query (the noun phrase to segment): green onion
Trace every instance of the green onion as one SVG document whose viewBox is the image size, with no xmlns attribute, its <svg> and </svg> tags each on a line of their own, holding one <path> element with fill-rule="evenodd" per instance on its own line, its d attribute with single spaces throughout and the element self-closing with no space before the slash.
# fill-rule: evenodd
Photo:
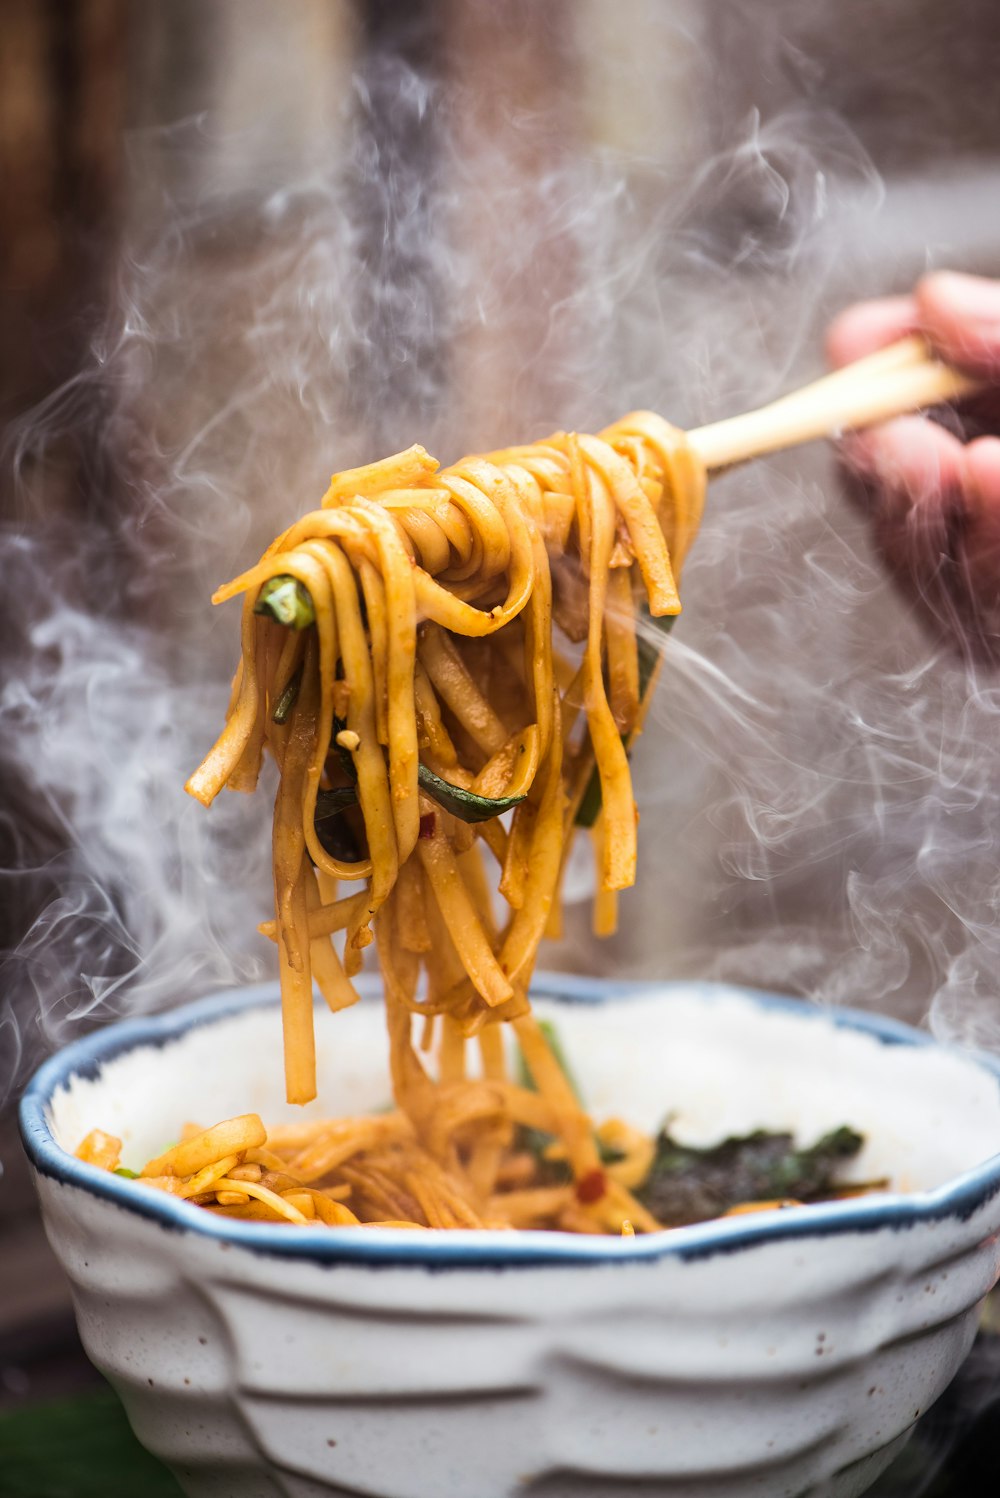
<svg viewBox="0 0 1000 1498">
<path fill-rule="evenodd" d="M 418 780 L 421 788 L 446 810 L 467 823 L 473 824 L 500 815 L 516 806 L 525 797 L 487 798 L 465 790 L 441 779 L 421 763 L 418 767 Z M 334 818 L 358 803 L 356 786 L 352 784 L 330 790 L 320 790 L 317 796 L 315 818 L 316 823 Z"/>
<path fill-rule="evenodd" d="M 335 856 L 355 861 L 362 856 L 356 847 L 356 839 L 346 824 L 333 825 L 346 811 L 359 804 L 356 781 L 357 773 L 353 758 L 349 751 L 337 746 L 338 755 L 352 780 L 350 784 L 318 792 L 314 819 L 317 835 L 325 849 Z M 418 782 L 421 788 L 443 808 L 461 820 L 471 824 L 493 818 L 515 807 L 524 797 L 489 798 L 467 791 L 440 778 L 421 763 L 418 767 Z M 335 718 L 334 733 L 340 731 L 344 725 Z"/>
<path fill-rule="evenodd" d="M 307 590 L 299 580 L 289 575 L 278 575 L 268 580 L 261 588 L 254 606 L 254 613 L 271 616 L 278 623 L 297 630 L 303 629 L 315 623 L 315 612 L 312 600 Z"/>
<path fill-rule="evenodd" d="M 301 684 L 303 668 L 301 663 L 289 679 L 279 697 L 272 713 L 272 721 L 277 724 L 282 725 L 287 722 L 298 696 Z"/>
<path fill-rule="evenodd" d="M 522 796 L 491 798 L 474 793 L 444 780 L 421 763 L 418 767 L 418 780 L 421 788 L 444 809 L 466 823 L 473 824 L 494 818 L 512 809 L 526 798 Z"/>
</svg>

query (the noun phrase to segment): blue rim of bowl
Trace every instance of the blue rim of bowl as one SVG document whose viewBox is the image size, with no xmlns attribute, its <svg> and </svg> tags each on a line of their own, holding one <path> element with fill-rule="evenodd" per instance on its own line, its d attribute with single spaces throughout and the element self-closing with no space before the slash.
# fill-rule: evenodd
<svg viewBox="0 0 1000 1498">
<path fill-rule="evenodd" d="M 162 1015 L 119 1021 L 61 1049 L 35 1072 L 22 1097 L 19 1114 L 23 1142 L 32 1165 L 42 1175 L 78 1188 L 173 1231 L 194 1233 L 270 1257 L 309 1261 L 328 1268 L 343 1263 L 388 1267 L 516 1269 L 526 1267 L 648 1262 L 669 1258 L 692 1260 L 747 1250 L 773 1241 L 821 1238 L 851 1233 L 909 1229 L 929 1221 L 966 1221 L 1000 1194 L 1000 1153 L 933 1190 L 906 1194 L 890 1192 L 804 1207 L 717 1220 L 632 1238 L 592 1237 L 537 1231 L 461 1231 L 429 1234 L 409 1230 L 308 1227 L 292 1230 L 282 1225 L 224 1219 L 163 1193 L 137 1190 L 132 1182 L 77 1160 L 54 1141 L 46 1116 L 50 1098 L 74 1076 L 92 1077 L 110 1060 L 140 1046 L 163 1047 L 195 1028 L 278 1001 L 278 985 L 269 983 L 208 996 Z M 620 982 L 541 972 L 531 986 L 534 998 L 589 1004 L 652 995 L 698 994 L 704 1001 L 735 996 L 763 1009 L 782 1011 L 804 1021 L 859 1031 L 886 1045 L 938 1046 L 931 1036 L 885 1016 L 844 1008 L 825 1008 L 794 998 L 729 984 L 678 982 Z M 991 1074 L 1000 1087 L 1000 1058 L 962 1050 L 961 1056 Z M 374 997 L 379 991 L 377 979 L 362 979 L 363 997 Z"/>
</svg>

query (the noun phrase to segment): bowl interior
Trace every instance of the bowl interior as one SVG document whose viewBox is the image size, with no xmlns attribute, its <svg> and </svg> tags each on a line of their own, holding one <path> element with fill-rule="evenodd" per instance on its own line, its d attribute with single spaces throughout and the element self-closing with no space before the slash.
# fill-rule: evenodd
<svg viewBox="0 0 1000 1498">
<path fill-rule="evenodd" d="M 652 1131 L 669 1115 L 675 1136 L 697 1145 L 756 1128 L 792 1131 L 803 1144 L 846 1122 L 866 1135 L 867 1145 L 848 1173 L 858 1180 L 889 1176 L 896 1190 L 933 1189 L 1000 1152 L 1000 1078 L 973 1058 L 928 1043 L 905 1043 L 905 1031 L 889 1024 L 883 1033 L 806 1006 L 708 984 L 668 984 L 608 994 L 604 1003 L 567 1003 L 556 997 L 536 998 L 536 1013 L 553 1021 L 585 1102 L 597 1119 L 616 1115 Z M 175 1140 L 184 1121 L 210 1124 L 233 1114 L 255 1110 L 268 1122 L 364 1112 L 389 1102 L 387 1047 L 381 1003 L 371 998 L 337 1016 L 317 1007 L 317 1057 L 321 1096 L 303 1110 L 284 1102 L 280 1016 L 273 990 L 260 990 L 259 1001 L 227 1010 L 224 1000 L 180 1034 L 132 1041 L 125 1030 L 118 1051 L 70 1076 L 52 1095 L 48 1114 L 55 1141 L 70 1153 L 94 1126 L 110 1131 L 123 1139 L 123 1163 L 135 1169 Z M 571 978 L 564 985 L 568 998 L 581 995 Z M 549 994 L 559 992 L 560 979 L 543 984 Z"/>
</svg>

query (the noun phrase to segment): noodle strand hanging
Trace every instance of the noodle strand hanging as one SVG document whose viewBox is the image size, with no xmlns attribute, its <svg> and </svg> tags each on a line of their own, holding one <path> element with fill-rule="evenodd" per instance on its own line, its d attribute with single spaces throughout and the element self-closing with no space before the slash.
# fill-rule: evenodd
<svg viewBox="0 0 1000 1498">
<path fill-rule="evenodd" d="M 651 622 L 680 612 L 677 579 L 701 517 L 706 471 L 682 433 L 652 413 L 638 412 L 595 436 L 564 434 L 440 468 L 420 446 L 333 477 L 319 509 L 296 521 L 251 569 L 218 591 L 216 603 L 243 593 L 242 654 L 225 728 L 186 788 L 207 806 L 222 789 L 253 790 L 266 748 L 279 768 L 273 838 L 274 918 L 260 928 L 278 944 L 288 1099 L 301 1104 L 316 1096 L 313 984 L 333 1011 L 354 1002 L 353 982 L 374 932 L 383 976 L 395 1113 L 282 1131 L 216 1158 L 184 1190 L 212 1198 L 214 1210 L 343 1224 L 388 1222 L 430 1227 L 545 1226 L 595 1232 L 649 1231 L 659 1225 L 627 1189 L 636 1172 L 605 1169 L 597 1136 L 528 1002 L 528 990 L 542 936 L 559 922 L 559 891 L 575 821 L 592 826 L 599 874 L 595 922 L 600 931 L 614 930 L 617 894 L 635 880 L 637 824 L 628 749 L 641 727 L 656 671 Z M 524 1143 L 540 1131 L 568 1177 L 552 1185 Z M 498 1026 L 511 1022 L 528 1076 L 516 1082 Z M 436 1036 L 436 1074 L 422 1059 Z"/>
</svg>

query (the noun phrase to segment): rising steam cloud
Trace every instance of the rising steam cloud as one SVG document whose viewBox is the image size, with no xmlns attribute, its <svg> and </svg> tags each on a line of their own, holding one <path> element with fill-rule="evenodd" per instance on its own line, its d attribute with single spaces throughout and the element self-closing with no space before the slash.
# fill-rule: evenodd
<svg viewBox="0 0 1000 1498">
<path fill-rule="evenodd" d="M 177 190 L 123 239 L 112 309 L 84 371 L 18 428 L 11 449 L 22 513 L 2 538 L 8 596 L 17 594 L 0 709 L 7 774 L 18 785 L 7 887 L 37 891 L 42 908 L 6 962 L 0 1098 L 39 1054 L 103 1019 L 176 1003 L 212 987 L 271 974 L 273 952 L 254 930 L 270 903 L 268 788 L 254 800 L 226 794 L 208 814 L 184 796 L 181 785 L 217 733 L 237 652 L 236 609 L 210 613 L 211 588 L 256 557 L 276 530 L 319 499 L 330 472 L 421 440 L 442 460 L 561 427 L 594 428 L 639 405 L 688 425 L 761 402 L 815 367 L 823 312 L 881 274 L 856 234 L 879 214 L 883 188 L 843 123 L 809 114 L 745 123 L 738 142 L 677 176 L 571 147 L 536 122 L 516 121 L 497 139 L 462 92 L 384 56 L 360 75 L 345 105 L 351 144 L 340 168 L 243 200 Z M 934 1018 L 945 1031 L 982 1042 L 997 1038 L 998 680 L 933 636 L 893 598 L 868 549 L 866 527 L 840 496 L 828 457 L 787 457 L 714 483 L 651 724 L 634 759 L 641 821 L 640 888 L 622 901 L 622 934 L 604 946 L 589 941 L 582 903 L 550 961 L 630 976 L 719 976 Z M 133 140 L 134 172 L 161 180 L 163 160 L 199 151 L 206 125 L 199 120 Z M 60 495 L 66 446 L 89 455 L 88 513 Z M 546 143 L 526 169 L 515 137 L 531 130 Z"/>
</svg>

